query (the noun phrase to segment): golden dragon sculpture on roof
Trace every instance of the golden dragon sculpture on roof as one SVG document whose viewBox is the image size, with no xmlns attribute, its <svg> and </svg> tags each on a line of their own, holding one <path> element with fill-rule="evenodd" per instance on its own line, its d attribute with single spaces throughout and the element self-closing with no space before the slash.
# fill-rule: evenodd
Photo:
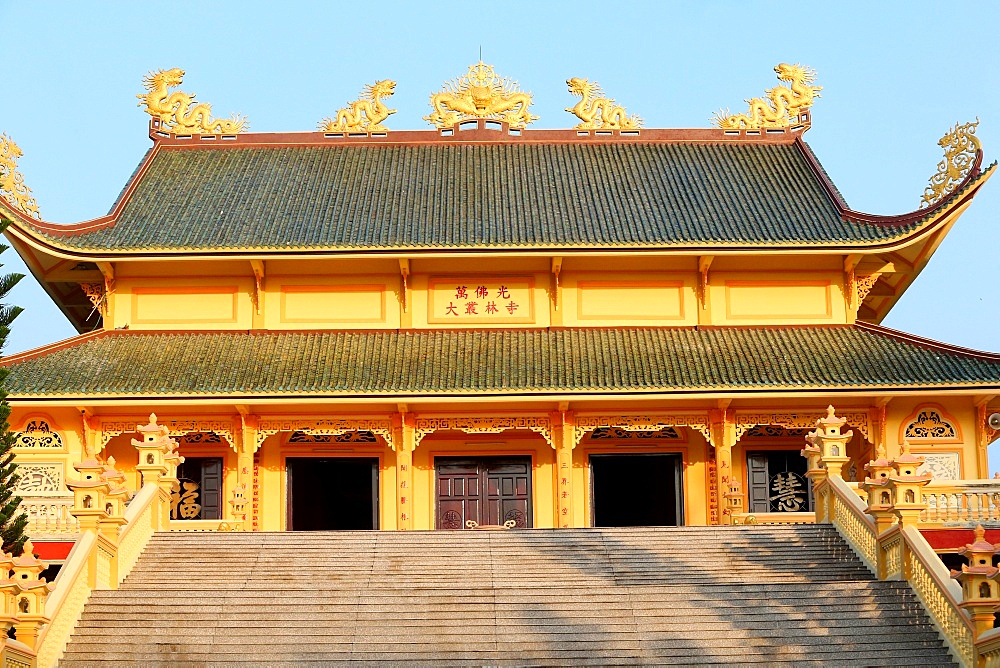
<svg viewBox="0 0 1000 668">
<path fill-rule="evenodd" d="M 746 114 L 730 114 L 728 109 L 718 111 L 712 120 L 717 127 L 725 129 L 755 129 L 788 127 L 796 120 L 801 110 L 812 106 L 814 99 L 820 97 L 821 86 L 814 86 L 816 75 L 814 70 L 799 64 L 782 63 L 774 67 L 777 77 L 781 81 L 790 83 L 790 87 L 778 86 L 765 91 L 765 98 L 757 97 L 745 100 L 750 105 Z"/>
<path fill-rule="evenodd" d="M 331 133 L 338 132 L 385 132 L 389 129 L 381 124 L 390 115 L 396 113 L 397 109 L 389 109 L 382 99 L 393 95 L 396 82 L 391 80 L 380 80 L 371 85 L 365 85 L 360 98 L 337 112 L 334 118 L 328 117 L 319 122 L 319 129 L 323 132 Z"/>
<path fill-rule="evenodd" d="M 212 119 L 211 114 L 211 105 L 207 103 L 195 103 L 195 95 L 177 91 L 170 92 L 169 89 L 181 84 L 186 72 L 178 67 L 165 70 L 158 70 L 148 73 L 142 82 L 147 92 L 136 96 L 139 100 L 139 106 L 146 105 L 146 112 L 160 121 L 162 131 L 180 135 L 191 134 L 233 134 L 246 131 L 249 125 L 247 119 L 236 114 L 227 119 Z"/>
<path fill-rule="evenodd" d="M 930 178 L 921 200 L 920 208 L 928 208 L 951 194 L 957 186 L 961 184 L 972 170 L 981 147 L 981 142 L 975 134 L 979 121 L 978 117 L 975 122 L 957 124 L 937 142 L 944 150 L 944 158 L 938 165 L 938 172 Z"/>
<path fill-rule="evenodd" d="M 480 60 L 477 64 L 472 65 L 464 76 L 445 83 L 442 91 L 431 95 L 430 101 L 433 111 L 423 119 L 439 128 L 449 128 L 463 120 L 483 118 L 499 120 L 508 123 L 511 129 L 521 129 L 539 118 L 528 111 L 532 101 L 532 94 L 519 91 L 517 82 L 496 74 L 493 67 Z"/>
<path fill-rule="evenodd" d="M 23 155 L 21 150 L 16 143 L 4 134 L 0 134 L 0 196 L 4 197 L 11 206 L 33 219 L 40 220 L 40 214 L 35 200 L 31 195 L 31 189 L 26 186 L 22 174 L 16 170 L 17 160 Z"/>
<path fill-rule="evenodd" d="M 574 107 L 564 109 L 580 118 L 582 122 L 576 125 L 575 129 L 583 130 L 600 129 L 613 129 L 626 130 L 637 129 L 642 126 L 642 119 L 636 115 L 628 115 L 624 107 L 616 103 L 614 99 L 606 97 L 597 82 L 590 82 L 587 78 L 574 77 L 567 80 L 568 92 L 582 98 Z"/>
</svg>

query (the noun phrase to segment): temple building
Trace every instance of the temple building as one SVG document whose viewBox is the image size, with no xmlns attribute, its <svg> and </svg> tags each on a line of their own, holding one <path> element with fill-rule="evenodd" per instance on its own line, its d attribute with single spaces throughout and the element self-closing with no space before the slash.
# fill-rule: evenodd
<svg viewBox="0 0 1000 668">
<path fill-rule="evenodd" d="M 114 460 L 131 490 L 140 487 L 135 429 L 151 421 L 168 429 L 183 456 L 171 510 L 175 525 L 210 531 L 233 519 L 229 498 L 246 489 L 248 530 L 461 529 L 487 525 L 543 528 L 730 524 L 805 521 L 815 509 L 802 452 L 805 436 L 832 403 L 847 422 L 845 480 L 862 482 L 867 462 L 900 456 L 905 441 L 937 482 L 988 478 L 987 445 L 999 436 L 988 419 L 1000 410 L 1000 355 L 969 350 L 884 328 L 880 324 L 996 169 L 985 164 L 973 123 L 955 126 L 942 142 L 946 156 L 916 210 L 892 217 L 851 210 L 803 138 L 812 125 L 813 75 L 806 67 L 778 65 L 779 85 L 741 114 L 718 117 L 714 128 L 650 129 L 584 78 L 570 78 L 567 95 L 580 98 L 566 129 L 532 129 L 531 97 L 481 61 L 431 97 L 430 130 L 395 130 L 386 126 L 394 81 L 379 81 L 312 132 L 249 133 L 240 117 L 220 120 L 179 90 L 182 70 L 152 72 L 143 95 L 152 144 L 105 217 L 68 225 L 45 222 L 11 161 L 5 167 L 0 211 L 10 243 L 80 335 L 4 359 L 20 481 L 36 542 L 73 540 L 73 466 L 84 459 Z"/>
</svg>

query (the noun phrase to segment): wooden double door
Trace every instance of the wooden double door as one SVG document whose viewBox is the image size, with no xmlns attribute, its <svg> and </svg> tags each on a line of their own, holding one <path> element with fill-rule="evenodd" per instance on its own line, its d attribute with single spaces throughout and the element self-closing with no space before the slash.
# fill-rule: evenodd
<svg viewBox="0 0 1000 668">
<path fill-rule="evenodd" d="M 501 525 L 512 519 L 518 529 L 532 526 L 531 489 L 531 457 L 492 457 L 468 458 L 436 457 L 435 461 L 437 494 L 436 525 L 437 529 L 465 529 L 467 521 L 471 520 L 481 525 Z"/>
</svg>

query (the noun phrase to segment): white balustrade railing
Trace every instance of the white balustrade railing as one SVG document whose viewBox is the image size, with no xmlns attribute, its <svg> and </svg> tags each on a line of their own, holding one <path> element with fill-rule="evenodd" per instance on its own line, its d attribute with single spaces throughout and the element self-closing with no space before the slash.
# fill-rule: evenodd
<svg viewBox="0 0 1000 668">
<path fill-rule="evenodd" d="M 73 536 L 80 533 L 78 520 L 69 513 L 74 503 L 72 495 L 65 497 L 24 497 L 19 507 L 28 515 L 28 522 L 25 533 L 33 538 L 56 536 Z"/>
<path fill-rule="evenodd" d="M 1000 480 L 991 479 L 945 482 L 932 481 L 923 491 L 924 502 L 929 506 L 920 516 L 921 525 L 939 524 L 944 525 L 973 527 L 979 524 L 1000 523 Z"/>
</svg>

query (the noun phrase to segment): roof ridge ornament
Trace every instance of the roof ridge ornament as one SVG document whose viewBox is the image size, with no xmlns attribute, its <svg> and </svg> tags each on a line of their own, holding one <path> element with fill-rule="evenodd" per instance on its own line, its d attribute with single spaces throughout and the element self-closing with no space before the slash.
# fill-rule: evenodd
<svg viewBox="0 0 1000 668">
<path fill-rule="evenodd" d="M 920 209 L 928 208 L 951 194 L 968 176 L 975 165 L 978 154 L 981 150 L 981 142 L 975 134 L 979 121 L 977 116 L 976 121 L 963 124 L 958 123 L 937 142 L 944 150 L 944 159 L 937 165 L 938 171 L 929 179 L 929 183 L 921 199 Z"/>
<path fill-rule="evenodd" d="M 13 208 L 36 220 L 41 220 L 36 200 L 31 195 L 31 189 L 25 185 L 23 175 L 16 170 L 17 161 L 23 154 L 17 144 L 5 134 L 0 134 L 0 196 L 4 197 Z"/>
<path fill-rule="evenodd" d="M 390 115 L 396 113 L 398 109 L 389 109 L 382 100 L 393 95 L 396 81 L 386 79 L 377 81 L 373 84 L 364 86 L 358 100 L 350 102 L 347 107 L 339 109 L 333 118 L 327 117 L 320 121 L 318 126 L 321 131 L 327 133 L 346 132 L 385 132 L 389 130 L 381 123 Z"/>
<path fill-rule="evenodd" d="M 812 106 L 814 98 L 820 97 L 821 86 L 813 86 L 817 73 L 811 68 L 798 64 L 781 63 L 773 68 L 779 81 L 791 82 L 789 87 L 779 86 L 764 91 L 766 98 L 757 97 L 745 100 L 749 105 L 747 114 L 730 114 L 728 109 L 718 111 L 712 121 L 715 126 L 724 129 L 752 129 L 788 127 L 798 120 L 802 110 Z"/>
<path fill-rule="evenodd" d="M 145 111 L 160 123 L 160 131 L 175 134 L 232 134 L 244 132 L 249 128 L 249 122 L 245 117 L 234 114 L 228 119 L 213 119 L 210 114 L 212 105 L 205 103 L 194 103 L 195 94 L 189 94 L 179 91 L 171 92 L 167 89 L 180 85 L 186 72 L 178 67 L 165 70 L 150 71 L 142 80 L 147 92 L 136 96 L 139 100 L 139 106 L 145 105 Z"/>
<path fill-rule="evenodd" d="M 587 78 L 573 77 L 566 81 L 570 93 L 582 98 L 574 107 L 564 109 L 580 118 L 582 122 L 573 127 L 579 130 L 608 129 L 629 130 L 642 128 L 643 120 L 637 115 L 629 116 L 623 106 L 617 104 L 614 99 L 606 97 L 597 81 L 591 82 Z"/>
<path fill-rule="evenodd" d="M 477 64 L 472 65 L 464 76 L 445 82 L 441 91 L 430 95 L 430 101 L 433 111 L 423 119 L 440 129 L 449 128 L 464 120 L 475 119 L 493 119 L 505 122 L 513 129 L 521 129 L 539 118 L 527 111 L 532 102 L 532 93 L 520 91 L 517 81 L 496 74 L 493 67 L 480 60 Z"/>
</svg>

